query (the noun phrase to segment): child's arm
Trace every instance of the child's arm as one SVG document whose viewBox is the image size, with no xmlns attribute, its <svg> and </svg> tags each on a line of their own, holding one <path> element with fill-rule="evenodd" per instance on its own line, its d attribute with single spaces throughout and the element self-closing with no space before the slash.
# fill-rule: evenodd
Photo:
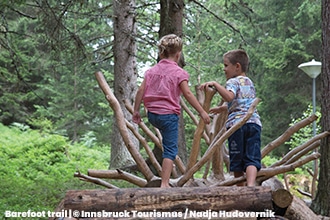
<svg viewBox="0 0 330 220">
<path fill-rule="evenodd" d="M 180 84 L 180 88 L 183 94 L 186 99 L 199 113 L 201 117 L 207 125 L 208 124 L 210 123 L 210 118 L 208 114 L 199 103 L 198 101 L 191 91 L 188 85 L 188 82 L 186 81 L 182 81 Z"/>
<path fill-rule="evenodd" d="M 141 122 L 140 107 L 140 106 L 142 102 L 145 86 L 145 81 L 143 81 L 136 94 L 134 105 L 133 120 L 133 122 L 137 123 L 137 124 Z"/>
<path fill-rule="evenodd" d="M 231 102 L 235 97 L 235 96 L 233 92 L 228 90 L 224 87 L 218 83 L 214 81 L 212 81 L 204 83 L 198 87 L 201 89 L 203 89 L 207 87 L 214 87 L 226 102 Z"/>
</svg>

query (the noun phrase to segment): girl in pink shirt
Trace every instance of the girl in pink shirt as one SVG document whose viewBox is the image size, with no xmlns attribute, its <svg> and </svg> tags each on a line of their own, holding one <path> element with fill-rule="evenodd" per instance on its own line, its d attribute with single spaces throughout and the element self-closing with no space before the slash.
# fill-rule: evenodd
<svg viewBox="0 0 330 220">
<path fill-rule="evenodd" d="M 210 124 L 210 119 L 208 115 L 199 103 L 191 91 L 188 85 L 189 75 L 185 70 L 178 66 L 178 62 L 180 58 L 183 44 L 181 38 L 173 34 L 169 34 L 161 38 L 158 45 L 160 61 L 155 65 L 145 72 L 145 77 L 136 94 L 134 107 L 133 120 L 136 124 L 141 122 L 141 118 L 139 110 L 143 100 L 144 105 L 148 112 L 148 119 L 151 124 L 157 128 L 158 128 L 162 135 L 163 153 L 162 171 L 161 178 L 162 178 L 161 187 L 170 187 L 169 182 L 170 177 L 173 166 L 173 161 L 177 155 L 178 149 L 177 143 L 178 139 L 178 125 L 180 112 L 181 108 L 180 103 L 180 95 L 183 94 L 186 99 L 199 113 L 206 124 Z"/>
</svg>

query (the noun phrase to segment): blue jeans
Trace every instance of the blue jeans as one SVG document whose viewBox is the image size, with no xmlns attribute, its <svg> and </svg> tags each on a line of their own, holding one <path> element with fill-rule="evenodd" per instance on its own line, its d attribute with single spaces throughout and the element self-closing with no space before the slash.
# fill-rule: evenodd
<svg viewBox="0 0 330 220">
<path fill-rule="evenodd" d="M 261 128 L 259 125 L 252 123 L 245 124 L 231 135 L 228 139 L 230 160 L 230 171 L 238 172 L 245 171 L 248 166 L 252 165 L 256 167 L 258 171 L 261 169 L 261 153 L 260 149 L 261 145 L 261 138 L 260 140 L 261 132 Z"/>
<path fill-rule="evenodd" d="M 179 116 L 175 114 L 171 114 L 161 115 L 148 112 L 148 119 L 151 124 L 157 128 L 158 128 L 162 136 L 162 142 L 164 151 L 163 152 L 163 158 L 167 158 L 173 160 L 174 160 L 178 152 L 178 128 Z"/>
</svg>

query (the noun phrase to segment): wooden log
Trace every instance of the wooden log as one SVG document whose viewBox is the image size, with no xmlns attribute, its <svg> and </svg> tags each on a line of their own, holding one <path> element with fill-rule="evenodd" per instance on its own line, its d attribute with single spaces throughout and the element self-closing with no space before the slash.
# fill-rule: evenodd
<svg viewBox="0 0 330 220">
<path fill-rule="evenodd" d="M 293 196 L 293 200 L 290 206 L 288 207 L 284 216 L 285 217 L 289 219 L 300 220 L 309 220 L 314 219 L 312 220 L 317 220 L 321 219 L 321 217 L 317 215 L 308 207 L 304 201 L 300 199 L 295 196 Z"/>
<path fill-rule="evenodd" d="M 287 190 L 283 189 L 279 189 L 272 192 L 273 204 L 273 210 L 277 215 L 284 216 L 288 206 L 291 205 L 293 198 L 292 194 Z"/>
<path fill-rule="evenodd" d="M 207 210 L 217 211 L 246 210 L 252 212 L 259 212 L 272 209 L 272 193 L 270 187 L 184 187 L 182 188 L 172 188 L 168 189 L 162 188 L 136 188 L 118 189 L 96 190 L 73 190 L 67 191 L 64 201 L 64 209 L 69 210 L 76 210 L 88 212 L 106 211 L 107 212 L 121 212 L 148 211 L 171 212 L 202 211 L 209 211 Z"/>
</svg>

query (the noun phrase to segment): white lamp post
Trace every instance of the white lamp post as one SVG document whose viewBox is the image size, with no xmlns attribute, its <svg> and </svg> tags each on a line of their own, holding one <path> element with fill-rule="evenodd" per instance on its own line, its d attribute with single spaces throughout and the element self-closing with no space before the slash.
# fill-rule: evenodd
<svg viewBox="0 0 330 220">
<path fill-rule="evenodd" d="M 322 66 L 321 62 L 318 62 L 313 59 L 312 61 L 305 63 L 300 64 L 298 67 L 299 68 L 305 72 L 309 76 L 313 79 L 313 114 L 315 114 L 316 99 L 315 90 L 315 80 L 317 76 L 321 73 L 321 66 Z M 316 182 L 318 174 L 318 160 L 314 160 L 314 171 L 312 185 L 311 193 L 313 199 L 315 196 L 316 186 Z M 313 121 L 313 134 L 315 137 L 316 133 L 316 121 Z M 317 148 L 313 151 L 316 152 L 317 152 Z"/>
<path fill-rule="evenodd" d="M 315 80 L 317 77 L 321 72 L 321 62 L 316 61 L 313 59 L 312 61 L 300 64 L 298 67 L 299 68 L 304 71 L 307 75 L 313 79 L 313 91 L 312 95 L 313 99 L 313 114 L 315 114 L 316 98 L 316 92 Z M 313 131 L 314 137 L 316 134 L 316 123 L 314 120 L 313 125 Z"/>
</svg>

